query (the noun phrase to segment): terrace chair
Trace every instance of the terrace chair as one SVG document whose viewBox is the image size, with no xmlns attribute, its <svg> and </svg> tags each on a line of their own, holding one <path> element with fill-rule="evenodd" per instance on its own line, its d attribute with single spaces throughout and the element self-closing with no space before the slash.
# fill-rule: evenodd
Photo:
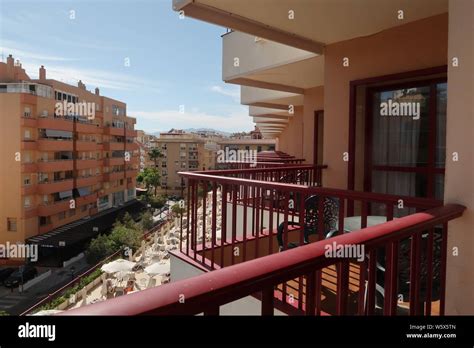
<svg viewBox="0 0 474 348">
<path fill-rule="evenodd" d="M 398 285 L 397 294 L 402 296 L 404 302 L 408 302 L 409 298 L 410 276 L 410 267 L 411 237 L 401 241 L 399 245 L 398 258 L 399 262 L 398 269 Z M 440 298 L 441 270 L 441 246 L 442 232 L 439 228 L 435 228 L 433 239 L 432 270 L 432 284 L 431 301 L 436 301 Z M 427 264 L 428 242 L 428 234 L 423 234 L 421 238 L 419 280 L 419 299 L 420 307 L 424 306 L 424 302 L 426 302 L 427 282 Z M 385 278 L 385 248 L 380 248 L 377 252 L 377 257 L 376 266 L 377 270 L 376 283 L 376 305 L 383 308 L 385 292 L 384 286 Z"/>
<path fill-rule="evenodd" d="M 309 236 L 315 234 L 319 234 L 318 227 L 319 223 L 318 220 L 319 214 L 318 210 L 319 196 L 315 195 L 312 195 L 305 200 L 305 214 L 303 226 L 301 226 L 301 222 L 287 222 L 289 226 L 297 226 L 303 227 L 304 238 L 304 245 L 309 244 Z M 337 230 L 336 226 L 337 226 L 339 207 L 338 199 L 331 197 L 324 197 L 324 210 L 323 214 L 324 224 L 324 231 L 321 232 L 325 239 L 331 237 Z M 280 251 L 297 247 L 298 243 L 289 243 L 285 246 L 283 241 L 284 223 L 283 221 L 277 228 L 277 238 Z"/>
</svg>

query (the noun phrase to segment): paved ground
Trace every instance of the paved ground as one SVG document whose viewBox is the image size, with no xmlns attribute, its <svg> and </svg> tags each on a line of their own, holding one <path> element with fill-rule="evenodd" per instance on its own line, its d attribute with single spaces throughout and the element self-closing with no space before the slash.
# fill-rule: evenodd
<svg viewBox="0 0 474 348">
<path fill-rule="evenodd" d="M 4 286 L 0 286 L 0 310 L 5 311 L 12 315 L 18 315 L 51 293 L 68 283 L 72 278 L 69 270 L 73 265 L 75 268 L 75 274 L 76 276 L 90 268 L 91 266 L 83 258 L 65 268 L 52 268 L 37 267 L 38 271 L 41 273 L 51 269 L 52 273 L 50 276 L 22 293 L 20 293 L 18 287 L 12 290 Z"/>
</svg>

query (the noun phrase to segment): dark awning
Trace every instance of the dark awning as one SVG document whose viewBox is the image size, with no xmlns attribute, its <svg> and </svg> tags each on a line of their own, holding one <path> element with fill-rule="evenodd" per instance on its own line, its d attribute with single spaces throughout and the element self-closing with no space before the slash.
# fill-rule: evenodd
<svg viewBox="0 0 474 348">
<path fill-rule="evenodd" d="M 45 132 L 47 137 L 60 138 L 72 138 L 72 132 L 68 131 L 56 130 L 46 129 Z"/>
<path fill-rule="evenodd" d="M 78 193 L 80 197 L 86 196 L 90 194 L 90 190 L 89 187 L 84 187 L 80 188 L 77 188 Z"/>
<path fill-rule="evenodd" d="M 65 191 L 59 192 L 59 198 L 63 199 L 66 198 L 71 197 L 72 195 L 72 190 L 67 190 L 69 191 Z"/>
<path fill-rule="evenodd" d="M 101 233 L 105 233 L 111 229 L 116 219 L 127 212 L 133 217 L 138 215 L 144 208 L 144 204 L 136 199 L 125 203 L 120 208 L 111 208 L 85 219 L 79 220 L 65 225 L 44 234 L 28 238 L 26 242 L 30 244 L 36 244 L 43 248 L 56 248 L 69 247 L 81 242 L 87 241 Z"/>
</svg>

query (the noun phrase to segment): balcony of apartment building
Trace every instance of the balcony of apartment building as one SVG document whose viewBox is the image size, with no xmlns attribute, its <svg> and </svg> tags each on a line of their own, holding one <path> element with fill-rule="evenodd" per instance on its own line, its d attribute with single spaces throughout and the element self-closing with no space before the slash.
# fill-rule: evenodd
<svg viewBox="0 0 474 348">
<path fill-rule="evenodd" d="M 55 130 L 72 132 L 74 126 L 72 121 L 73 121 L 72 117 L 67 116 L 63 116 L 51 115 L 47 113 L 42 113 L 37 119 L 37 126 L 38 128 Z"/>
<path fill-rule="evenodd" d="M 243 50 L 244 44 L 226 45 L 233 33 L 224 36 L 223 76 L 226 81 L 242 85 L 242 94 L 254 91 L 259 97 L 244 96 L 252 107 L 253 117 L 265 137 L 276 137 L 289 155 L 263 153 L 256 163 L 236 163 L 237 169 L 181 173 L 187 182 L 186 205 L 178 251 L 171 256 L 171 283 L 166 285 L 74 310 L 70 314 L 138 315 L 143 314 L 226 314 L 373 315 L 443 315 L 450 312 L 471 313 L 472 265 L 468 256 L 452 257 L 450 242 L 463 243 L 471 241 L 472 214 L 465 209 L 472 210 L 472 185 L 463 179 L 462 169 L 472 174 L 472 157 L 462 164 L 454 164 L 443 157 L 449 148 L 466 148 L 456 132 L 445 134 L 443 124 L 469 137 L 466 126 L 470 121 L 465 106 L 473 104 L 468 94 L 449 93 L 450 102 L 446 108 L 446 78 L 448 74 L 451 91 L 472 91 L 472 69 L 445 68 L 449 43 L 449 58 L 471 43 L 460 28 L 468 28 L 473 20 L 462 14 L 473 10 L 471 2 L 423 1 L 406 4 L 406 11 L 412 11 L 410 21 L 401 25 L 395 15 L 398 4 L 387 2 L 367 6 L 369 1 L 348 2 L 343 12 L 339 4 L 315 2 L 291 3 L 296 12 L 302 14 L 304 26 L 270 15 L 267 8 L 250 3 L 235 7 L 221 1 L 176 1 L 174 10 L 183 10 L 188 17 L 196 17 L 247 32 L 250 38 L 239 34 L 233 36 L 256 46 Z M 422 126 L 408 119 L 390 127 L 375 107 L 385 98 L 411 99 L 415 93 L 423 103 L 426 124 Z M 313 53 L 317 56 L 278 61 L 279 54 L 264 54 L 274 42 Z M 273 5 L 286 14 L 289 1 L 281 1 Z M 293 116 L 279 114 L 296 105 Z M 253 55 L 263 61 L 247 66 Z M 343 57 L 350 57 L 350 65 L 343 66 Z M 463 57 L 472 65 L 472 53 Z M 324 19 L 331 17 L 340 19 L 333 22 Z M 234 54 L 225 51 L 232 47 Z"/>
<path fill-rule="evenodd" d="M 58 151 L 50 154 L 52 155 L 38 160 L 37 165 L 38 172 L 46 173 L 66 171 L 70 171 L 73 170 L 74 163 L 73 162 L 73 156 L 72 151 Z"/>
<path fill-rule="evenodd" d="M 110 157 L 107 157 L 103 158 L 104 164 L 106 166 L 113 166 L 124 165 L 125 163 L 125 152 L 123 151 L 113 151 Z"/>
<path fill-rule="evenodd" d="M 103 177 L 102 174 L 86 174 L 84 175 L 78 176 L 76 179 L 76 187 L 91 186 L 96 184 L 102 181 Z"/>
<path fill-rule="evenodd" d="M 75 128 L 76 132 L 80 133 L 91 134 L 103 134 L 103 128 L 98 124 L 93 121 L 86 118 L 80 118 L 76 123 Z"/>
<path fill-rule="evenodd" d="M 124 151 L 125 147 L 125 143 L 123 140 L 115 138 L 112 139 L 108 141 L 104 141 L 103 145 L 103 149 L 106 151 Z"/>
<path fill-rule="evenodd" d="M 76 150 L 79 151 L 93 151 L 97 150 L 97 142 L 95 138 L 80 138 L 75 141 Z"/>
<path fill-rule="evenodd" d="M 128 138 L 125 144 L 125 147 L 126 151 L 134 151 L 139 150 L 139 146 L 138 144 L 134 142 L 133 138 Z"/>
<path fill-rule="evenodd" d="M 88 169 L 92 169 L 97 168 L 102 166 L 102 161 L 101 161 L 94 157 L 81 157 L 76 159 L 76 169 L 79 170 Z"/>
<path fill-rule="evenodd" d="M 125 136 L 126 134 L 126 129 L 124 123 L 120 121 L 121 122 L 109 122 L 111 121 L 104 123 L 104 133 L 105 135 L 118 136 Z"/>
<path fill-rule="evenodd" d="M 113 308 L 107 301 L 71 312 L 71 314 L 199 314 L 240 313 L 239 307 L 248 314 L 329 315 L 369 315 L 373 314 L 400 315 L 440 315 L 444 313 L 445 298 L 448 222 L 463 215 L 464 207 L 457 205 L 443 205 L 442 201 L 431 199 L 326 188 L 321 183 L 324 166 L 286 164 L 277 167 L 261 158 L 260 168 L 180 173 L 187 181 L 187 202 L 181 230 L 179 249 L 171 255 L 172 283 L 146 292 L 156 298 L 139 307 L 134 302 L 146 294 L 134 294 L 114 302 Z M 336 254 L 344 246 L 354 247 L 353 254 Z M 182 304 L 172 297 L 181 293 L 186 296 L 186 303 Z M 404 209 L 399 208 L 400 198 L 404 203 Z M 188 274 L 199 274 L 190 279 Z"/>
<path fill-rule="evenodd" d="M 73 189 L 74 183 L 72 171 L 60 171 L 62 172 L 46 173 L 38 173 L 37 194 L 51 194 L 59 192 L 65 192 Z"/>
<path fill-rule="evenodd" d="M 71 209 L 71 203 L 69 197 L 64 199 L 50 202 L 46 202 L 39 205 L 38 204 L 37 210 L 38 216 L 51 216 Z"/>
<path fill-rule="evenodd" d="M 125 177 L 125 173 L 123 169 L 112 169 L 112 170 L 108 172 L 103 174 L 103 180 L 107 182 L 115 181 L 126 178 Z"/>
<path fill-rule="evenodd" d="M 73 151 L 73 136 L 72 131 L 60 130 L 39 128 L 39 137 L 37 141 L 37 149 L 44 152 L 51 151 L 55 151 L 59 149 L 66 151 Z"/>
</svg>

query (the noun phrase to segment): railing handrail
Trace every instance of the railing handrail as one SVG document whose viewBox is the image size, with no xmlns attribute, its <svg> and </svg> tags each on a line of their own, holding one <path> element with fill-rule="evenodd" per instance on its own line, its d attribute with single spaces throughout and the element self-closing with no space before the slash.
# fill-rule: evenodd
<svg viewBox="0 0 474 348">
<path fill-rule="evenodd" d="M 351 258 L 329 258 L 325 256 L 327 243 L 335 243 L 341 245 L 364 245 L 368 251 L 392 240 L 399 240 L 418 232 L 432 228 L 462 215 L 466 207 L 455 204 L 451 204 L 420 213 L 414 214 L 378 225 L 359 230 L 354 233 L 340 235 L 327 240 L 323 240 L 283 252 L 262 257 L 252 260 L 161 286 L 64 312 L 57 315 L 144 315 L 185 314 L 190 315 L 208 311 L 214 312 L 222 305 L 250 295 L 258 291 L 269 289 L 290 279 L 307 274 Z M 184 297 L 184 302 L 179 300 Z"/>
<path fill-rule="evenodd" d="M 277 167 L 261 168 L 254 168 L 232 169 L 215 170 L 201 171 L 192 172 L 198 174 L 203 174 L 219 176 L 223 176 L 232 174 L 259 173 L 271 172 L 282 171 L 312 169 L 326 169 L 328 165 L 308 165 L 297 165 Z M 178 173 L 180 174 L 182 173 L 184 174 L 185 172 Z M 257 162 L 258 164 L 263 162 Z M 231 163 L 236 163 L 234 162 L 228 162 Z M 242 162 L 245 163 L 250 163 L 248 162 Z"/>
<path fill-rule="evenodd" d="M 293 184 L 278 182 L 273 182 L 254 180 L 213 175 L 205 174 L 194 172 L 178 172 L 184 177 L 196 180 L 214 182 L 221 184 L 243 186 L 254 186 L 270 190 L 279 190 L 283 192 L 292 192 L 311 195 L 311 194 L 329 196 L 341 197 L 366 201 L 382 203 L 389 203 L 397 204 L 401 199 L 406 207 L 412 205 L 422 208 L 433 208 L 442 205 L 444 201 L 435 199 L 407 196 L 350 190 L 322 187 L 310 186 L 299 184 Z"/>
</svg>

